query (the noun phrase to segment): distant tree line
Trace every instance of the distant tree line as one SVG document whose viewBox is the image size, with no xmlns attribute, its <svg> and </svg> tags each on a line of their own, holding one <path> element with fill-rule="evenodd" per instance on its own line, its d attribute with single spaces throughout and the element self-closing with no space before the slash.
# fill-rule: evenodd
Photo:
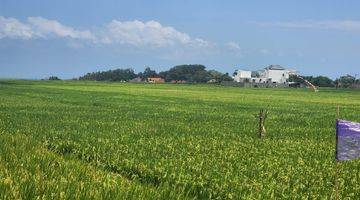
<svg viewBox="0 0 360 200">
<path fill-rule="evenodd" d="M 91 73 L 87 73 L 86 75 L 79 77 L 79 80 L 85 80 L 104 81 L 127 81 L 132 79 L 136 77 L 136 74 L 135 74 L 133 69 L 128 68 L 126 69 L 119 69 L 104 71 L 95 72 Z"/>
<path fill-rule="evenodd" d="M 119 69 L 89 73 L 83 76 L 79 77 L 79 80 L 84 80 L 107 81 L 128 81 L 137 77 L 141 78 L 143 80 L 147 80 L 147 78 L 154 77 L 163 78 L 166 82 L 177 81 L 182 81 L 192 83 L 203 83 L 207 82 L 211 80 L 214 82 L 229 81 L 233 80 L 228 73 L 222 73 L 218 71 L 214 70 L 206 70 L 206 66 L 195 64 L 193 65 L 181 65 L 175 66 L 166 71 L 163 71 L 159 73 L 147 66 L 144 71 L 136 74 L 133 69 L 128 68 L 126 69 Z"/>
<path fill-rule="evenodd" d="M 173 67 L 168 70 L 159 72 L 159 73 L 147 66 L 143 72 L 135 73 L 133 69 L 129 68 L 123 69 L 119 69 L 89 73 L 83 76 L 79 77 L 79 80 L 109 81 L 127 81 L 131 80 L 135 78 L 140 78 L 143 82 L 152 77 L 163 78 L 167 82 L 178 81 L 192 83 L 204 83 L 208 82 L 217 83 L 224 81 L 231 81 L 234 79 L 227 73 L 222 73 L 218 71 L 214 70 L 206 70 L 206 67 L 204 65 L 196 64 L 192 64 L 188 65 L 178 65 Z M 360 79 L 356 79 L 354 76 L 346 75 L 347 76 L 342 76 L 334 80 L 328 77 L 324 76 L 303 76 L 303 78 L 307 80 L 316 86 L 321 87 L 342 87 L 346 88 L 355 86 L 359 87 L 360 83 Z M 304 83 L 304 81 L 296 76 L 290 76 L 289 81 L 291 82 Z M 57 77 L 51 77 L 50 80 L 57 80 Z"/>
<path fill-rule="evenodd" d="M 345 75 L 347 76 L 342 76 L 334 81 L 335 86 L 338 87 L 346 87 L 344 88 L 352 87 L 352 86 L 356 87 L 356 84 L 358 88 L 360 84 L 360 79 L 356 79 L 356 77 L 349 75 Z"/>
<path fill-rule="evenodd" d="M 330 79 L 329 77 L 323 76 L 301 76 L 316 86 L 321 87 L 340 87 L 347 88 L 352 87 L 358 84 L 360 84 L 360 79 L 356 79 L 355 77 L 350 75 L 345 75 L 347 76 L 341 76 L 341 77 L 334 80 Z M 290 83 L 291 82 L 304 83 L 304 81 L 298 77 L 293 75 L 289 78 Z"/>
<path fill-rule="evenodd" d="M 61 80 L 59 77 L 55 76 L 51 76 L 43 79 L 40 80 L 47 80 L 54 81 Z"/>
</svg>

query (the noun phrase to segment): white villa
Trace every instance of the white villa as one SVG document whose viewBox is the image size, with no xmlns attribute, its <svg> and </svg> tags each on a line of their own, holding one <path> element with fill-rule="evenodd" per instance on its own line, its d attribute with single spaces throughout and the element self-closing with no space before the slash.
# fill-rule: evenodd
<svg viewBox="0 0 360 200">
<path fill-rule="evenodd" d="M 251 75 L 252 73 L 251 71 L 239 70 L 235 71 L 238 73 L 234 76 L 234 81 L 237 82 L 250 82 L 250 81 L 252 77 Z"/>
<path fill-rule="evenodd" d="M 289 76 L 292 74 L 296 74 L 298 73 L 294 70 L 289 70 L 284 68 L 279 65 L 271 65 L 262 70 L 255 72 L 256 75 L 252 75 L 252 71 L 237 70 L 237 74 L 234 77 L 234 81 L 237 82 L 258 83 L 279 83 L 284 84 L 288 83 Z"/>
</svg>

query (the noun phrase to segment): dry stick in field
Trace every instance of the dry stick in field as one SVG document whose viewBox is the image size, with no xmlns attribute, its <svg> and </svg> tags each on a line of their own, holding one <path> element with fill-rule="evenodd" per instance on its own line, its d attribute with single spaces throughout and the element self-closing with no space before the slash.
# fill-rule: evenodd
<svg viewBox="0 0 360 200">
<path fill-rule="evenodd" d="M 267 110 L 263 109 L 260 109 L 259 116 L 258 115 L 259 121 L 259 127 L 258 134 L 259 138 L 261 138 L 265 136 L 266 132 L 265 126 L 265 122 L 267 115 L 268 111 L 267 113 Z"/>
</svg>

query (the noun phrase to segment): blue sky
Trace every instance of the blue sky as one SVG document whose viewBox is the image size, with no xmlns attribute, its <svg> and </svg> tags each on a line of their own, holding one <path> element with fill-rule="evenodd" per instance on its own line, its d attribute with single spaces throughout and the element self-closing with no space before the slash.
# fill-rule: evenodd
<svg viewBox="0 0 360 200">
<path fill-rule="evenodd" d="M 191 1 L 187 0 L 179 1 L 135 1 L 104 1 L 80 0 L 74 1 L 66 0 L 58 1 L 34 0 L 30 1 L 20 0 L 0 0 L 0 78 L 41 78 L 52 75 L 56 75 L 62 78 L 70 78 L 94 71 L 130 67 L 138 72 L 149 66 L 160 72 L 178 64 L 204 64 L 207 68 L 231 73 L 237 69 L 257 70 L 272 64 L 279 64 L 299 71 L 305 75 L 325 75 L 334 78 L 342 74 L 360 74 L 360 1 L 303 0 L 299 1 L 286 0 L 262 1 L 207 1 L 203 0 Z"/>
</svg>

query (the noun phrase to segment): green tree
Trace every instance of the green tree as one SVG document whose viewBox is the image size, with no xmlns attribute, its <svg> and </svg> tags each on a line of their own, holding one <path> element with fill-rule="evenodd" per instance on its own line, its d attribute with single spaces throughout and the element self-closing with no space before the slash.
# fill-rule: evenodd
<svg viewBox="0 0 360 200">
<path fill-rule="evenodd" d="M 223 74 L 221 77 L 221 81 L 233 81 L 233 78 L 227 73 Z"/>
<path fill-rule="evenodd" d="M 311 76 L 302 76 L 302 78 L 308 81 L 316 86 L 321 87 L 333 87 L 335 85 L 333 80 L 325 76 L 319 76 L 315 77 Z M 304 80 L 295 75 L 290 75 L 289 79 L 289 83 L 290 82 L 304 83 Z"/>
<path fill-rule="evenodd" d="M 347 76 L 342 76 L 339 78 L 335 80 L 335 82 L 338 87 L 342 87 L 347 88 L 351 86 L 352 84 L 356 83 L 356 81 L 355 77 L 350 75 L 345 75 Z"/>
<path fill-rule="evenodd" d="M 202 83 L 206 82 L 211 79 L 211 77 L 209 73 L 205 70 L 205 66 L 196 64 L 194 65 L 181 65 L 175 66 L 169 70 L 164 72 L 161 72 L 160 75 L 162 77 L 167 81 L 178 80 L 183 80 L 189 82 L 198 83 Z"/>
<path fill-rule="evenodd" d="M 311 83 L 315 85 L 315 86 L 322 87 L 333 87 L 334 85 L 334 81 L 331 79 L 325 76 L 317 76 L 319 77 L 314 77 Z"/>
<path fill-rule="evenodd" d="M 141 78 L 144 79 L 146 79 L 152 77 L 156 77 L 160 76 L 156 73 L 156 71 L 151 69 L 150 67 L 146 67 L 143 73 L 142 74 Z"/>
<path fill-rule="evenodd" d="M 79 77 L 79 80 L 86 80 L 105 81 L 127 81 L 132 79 L 136 77 L 136 74 L 135 74 L 133 69 L 128 68 L 126 69 L 118 69 L 105 71 L 99 72 L 87 73 L 86 75 Z"/>
<path fill-rule="evenodd" d="M 214 70 L 209 70 L 208 72 L 212 80 L 213 79 L 217 81 L 215 82 L 219 82 L 221 81 L 224 74 L 218 71 Z"/>
<path fill-rule="evenodd" d="M 51 76 L 47 79 L 50 80 L 62 80 L 56 76 Z"/>
</svg>

